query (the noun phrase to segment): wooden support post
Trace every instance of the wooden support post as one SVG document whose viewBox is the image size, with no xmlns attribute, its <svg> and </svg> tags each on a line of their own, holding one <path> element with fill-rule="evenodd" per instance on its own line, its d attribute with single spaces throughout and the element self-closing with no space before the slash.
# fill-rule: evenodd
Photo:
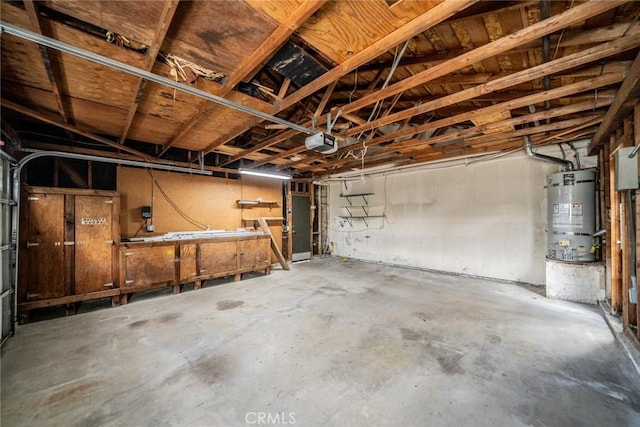
<svg viewBox="0 0 640 427">
<path fill-rule="evenodd" d="M 621 211 L 620 219 L 621 263 L 622 274 L 621 281 L 621 299 L 623 323 L 626 327 L 629 323 L 629 296 L 631 265 L 630 249 L 631 249 L 629 234 L 630 231 L 628 213 L 629 213 L 629 207 L 627 195 L 627 190 L 618 193 L 620 198 Z"/>
<path fill-rule="evenodd" d="M 636 190 L 636 221 L 635 225 L 636 241 L 636 278 L 640 277 L 640 264 L 639 260 L 640 248 L 640 195 Z M 640 103 L 637 103 L 634 107 L 633 137 L 634 145 L 640 145 Z M 636 306 L 636 316 L 637 336 L 640 340 L 640 287 L 636 283 L 637 289 L 637 299 L 639 303 Z"/>
<path fill-rule="evenodd" d="M 293 182 L 285 182 L 286 188 L 286 200 L 287 210 L 286 215 L 288 227 L 288 232 L 287 247 L 286 251 L 287 255 L 287 260 L 292 261 L 293 245 L 293 225 L 292 190 Z"/>
<path fill-rule="evenodd" d="M 610 213 L 611 231 L 608 235 L 610 256 L 611 260 L 611 309 L 613 314 L 619 313 L 622 306 L 621 296 L 622 288 L 620 273 L 621 273 L 620 256 L 620 247 L 619 243 L 620 237 L 620 230 L 619 226 L 620 214 L 620 204 L 618 194 L 615 188 L 615 159 L 614 155 L 615 151 L 614 149 L 609 158 L 609 187 L 611 206 Z M 615 139 L 612 136 L 612 147 L 615 143 Z"/>
<path fill-rule="evenodd" d="M 267 233 L 270 237 L 271 243 L 271 247 L 277 258 L 280 264 L 284 270 L 289 270 L 290 268 L 286 260 L 282 254 L 278 245 L 269 227 L 265 218 L 258 218 L 258 222 L 263 231 Z"/>
<path fill-rule="evenodd" d="M 631 229 L 631 220 L 630 215 L 632 207 L 629 200 L 629 194 L 630 190 L 627 190 L 622 193 L 623 197 L 623 210 L 624 228 L 621 228 L 622 232 L 623 251 L 622 266 L 623 273 L 622 288 L 622 315 L 624 325 L 632 325 L 636 323 L 636 306 L 630 303 L 629 291 L 632 286 L 631 281 L 631 275 L 632 269 L 636 267 L 631 265 L 631 233 L 635 233 L 635 229 Z M 630 147 L 633 143 L 633 128 L 631 120 L 625 119 L 623 123 L 623 133 L 621 138 L 623 147 Z"/>
<path fill-rule="evenodd" d="M 611 277 L 610 272 L 612 271 L 611 264 L 612 231 L 611 224 L 611 217 L 612 213 L 611 209 L 610 188 L 610 164 L 609 160 L 610 156 L 610 145 L 608 141 L 603 147 L 603 163 L 602 170 L 603 180 L 601 183 L 604 199 L 604 223 L 603 225 L 606 230 L 605 238 L 603 240 L 604 243 L 601 249 L 603 258 L 605 259 L 606 275 L 607 284 L 606 287 L 606 296 L 610 301 L 611 297 Z"/>
</svg>

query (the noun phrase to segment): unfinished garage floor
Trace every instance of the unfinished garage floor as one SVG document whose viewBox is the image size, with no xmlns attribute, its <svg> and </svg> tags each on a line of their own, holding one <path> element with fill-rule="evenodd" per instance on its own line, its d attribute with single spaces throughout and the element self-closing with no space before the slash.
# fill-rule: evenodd
<svg viewBox="0 0 640 427">
<path fill-rule="evenodd" d="M 547 299 L 530 290 L 514 285 L 338 259 L 328 259 L 293 265 L 290 272 L 276 270 L 270 275 L 152 299 L 134 300 L 130 305 L 20 326 L 17 335 L 8 342 L 2 353 L 2 424 L 7 426 L 78 425 L 168 425 L 219 426 L 256 425 L 261 420 L 306 426 L 327 425 L 488 425 L 495 426 L 640 425 L 640 381 L 596 308 Z"/>
</svg>

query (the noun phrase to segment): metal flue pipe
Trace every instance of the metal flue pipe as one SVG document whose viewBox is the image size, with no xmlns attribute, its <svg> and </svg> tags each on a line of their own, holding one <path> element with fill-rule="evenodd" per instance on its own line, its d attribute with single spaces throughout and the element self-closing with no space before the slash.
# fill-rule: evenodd
<svg viewBox="0 0 640 427">
<path fill-rule="evenodd" d="M 563 159 L 534 152 L 532 148 L 530 136 L 526 135 L 528 136 L 524 136 L 524 150 L 527 156 L 533 158 L 544 161 L 551 162 L 563 165 L 567 171 L 573 170 L 574 166 L 572 162 L 568 160 Z"/>
</svg>

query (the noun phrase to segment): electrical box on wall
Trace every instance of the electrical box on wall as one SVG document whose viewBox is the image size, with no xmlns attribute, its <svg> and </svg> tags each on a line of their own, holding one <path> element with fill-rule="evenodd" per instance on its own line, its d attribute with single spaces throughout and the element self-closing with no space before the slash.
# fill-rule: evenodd
<svg viewBox="0 0 640 427">
<path fill-rule="evenodd" d="M 638 156 L 634 155 L 631 159 L 629 156 L 634 149 L 634 147 L 624 147 L 617 150 L 615 154 L 615 186 L 616 190 L 639 189 L 638 164 Z"/>
<path fill-rule="evenodd" d="M 142 206 L 141 209 L 141 216 L 142 218 L 147 219 L 152 218 L 152 211 L 151 206 Z"/>
</svg>

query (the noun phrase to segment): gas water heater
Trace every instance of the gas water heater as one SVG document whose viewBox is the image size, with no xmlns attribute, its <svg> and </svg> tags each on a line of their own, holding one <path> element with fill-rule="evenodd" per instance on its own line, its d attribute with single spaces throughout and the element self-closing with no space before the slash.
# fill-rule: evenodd
<svg viewBox="0 0 640 427">
<path fill-rule="evenodd" d="M 596 260 L 593 248 L 593 235 L 596 231 L 596 211 L 595 206 L 596 184 L 596 169 L 588 169 L 587 170 L 569 171 L 552 174 L 547 179 L 547 188 L 548 211 L 547 219 L 548 235 L 548 258 L 556 260 L 571 262 L 591 262 Z"/>
</svg>

